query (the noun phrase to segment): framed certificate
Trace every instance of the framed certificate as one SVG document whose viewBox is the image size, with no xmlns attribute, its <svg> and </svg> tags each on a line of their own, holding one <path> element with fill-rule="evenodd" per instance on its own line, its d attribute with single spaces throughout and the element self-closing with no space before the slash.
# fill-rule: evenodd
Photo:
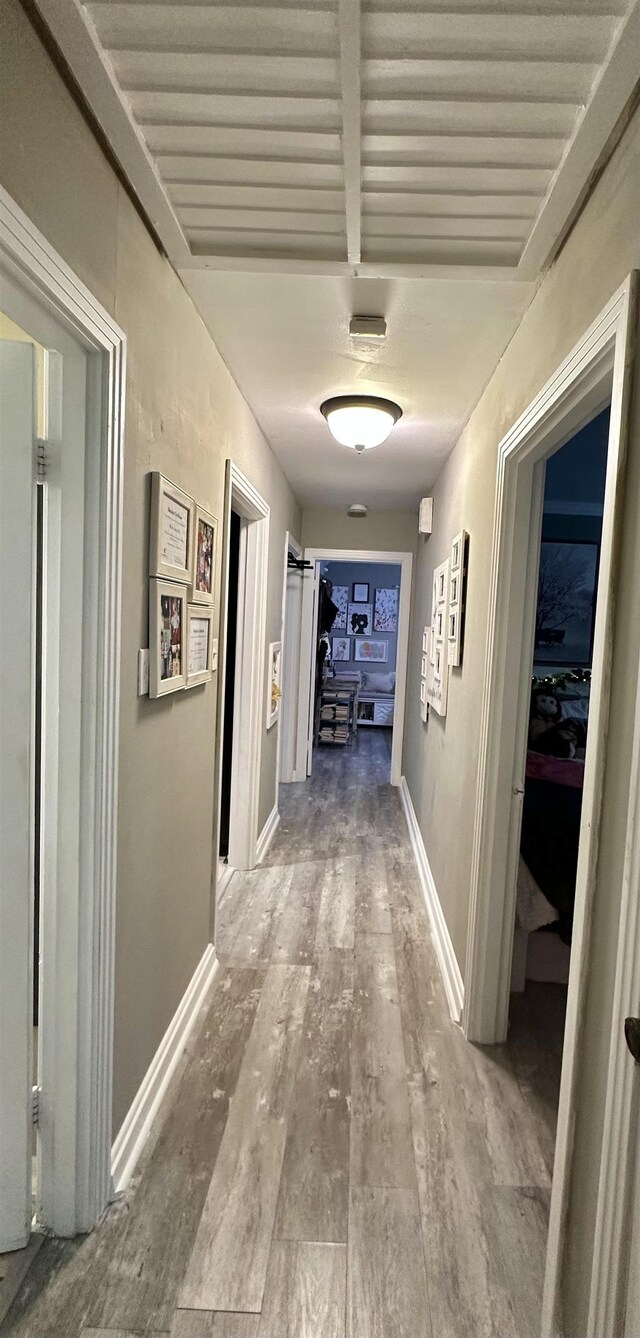
<svg viewBox="0 0 640 1338">
<path fill-rule="evenodd" d="M 193 499 L 159 473 L 154 471 L 152 478 L 149 575 L 189 584 L 192 580 L 193 548 L 193 536 L 195 520 L 195 504 Z"/>
<path fill-rule="evenodd" d="M 187 689 L 208 681 L 212 678 L 214 645 L 213 634 L 213 608 L 190 604 L 188 608 L 187 657 Z"/>
</svg>

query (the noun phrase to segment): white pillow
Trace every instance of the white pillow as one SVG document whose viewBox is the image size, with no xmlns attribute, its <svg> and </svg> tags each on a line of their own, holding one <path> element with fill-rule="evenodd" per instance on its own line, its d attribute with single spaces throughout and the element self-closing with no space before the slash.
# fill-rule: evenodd
<svg viewBox="0 0 640 1338">
<path fill-rule="evenodd" d="M 362 687 L 369 692 L 386 693 L 390 694 L 395 692 L 396 673 L 363 673 L 362 680 Z"/>
</svg>

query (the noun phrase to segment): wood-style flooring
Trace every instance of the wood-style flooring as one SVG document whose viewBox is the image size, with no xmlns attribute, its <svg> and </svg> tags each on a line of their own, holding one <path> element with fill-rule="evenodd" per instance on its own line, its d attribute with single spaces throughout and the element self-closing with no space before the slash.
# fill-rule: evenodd
<svg viewBox="0 0 640 1338">
<path fill-rule="evenodd" d="M 165 1118 L 150 1139 L 132 1185 L 90 1236 L 72 1241 L 44 1241 L 0 1329 L 14 1338 L 127 1338 L 131 1334 L 185 1338 L 538 1338 L 562 1027 L 562 991 L 534 986 L 515 1001 L 509 1044 L 485 1049 L 469 1045 L 448 1015 L 397 789 L 390 785 L 387 731 L 361 730 L 354 748 L 318 751 L 312 780 L 282 790 L 282 823 L 264 865 L 250 873 L 235 873 L 219 906 L 216 938 L 222 971 L 165 1100 Z"/>
</svg>

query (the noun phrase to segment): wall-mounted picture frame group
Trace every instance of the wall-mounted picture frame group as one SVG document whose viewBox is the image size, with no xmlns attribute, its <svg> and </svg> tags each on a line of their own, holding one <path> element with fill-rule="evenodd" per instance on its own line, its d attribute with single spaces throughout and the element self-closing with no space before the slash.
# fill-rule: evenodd
<svg viewBox="0 0 640 1338">
<path fill-rule="evenodd" d="M 159 471 L 151 475 L 151 506 L 149 534 L 149 696 L 154 698 L 207 682 L 217 666 L 217 642 L 213 638 L 216 570 L 217 519 Z"/>
<path fill-rule="evenodd" d="M 151 577 L 149 597 L 150 657 L 150 672 L 149 695 L 154 698 L 160 697 L 184 688 L 187 680 L 187 589 L 185 585 Z"/>
<path fill-rule="evenodd" d="M 281 642 L 274 642 L 269 644 L 267 694 L 267 730 L 277 721 L 280 712 L 281 690 L 282 652 Z"/>
</svg>

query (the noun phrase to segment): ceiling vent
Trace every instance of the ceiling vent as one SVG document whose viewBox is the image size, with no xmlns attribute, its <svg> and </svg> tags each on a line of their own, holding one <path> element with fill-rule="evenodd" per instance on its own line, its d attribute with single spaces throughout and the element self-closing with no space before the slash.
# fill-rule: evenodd
<svg viewBox="0 0 640 1338">
<path fill-rule="evenodd" d="M 383 317 L 361 316 L 353 315 L 350 321 L 349 330 L 350 336 L 356 338 L 367 338 L 382 339 L 386 337 L 386 322 Z"/>
<path fill-rule="evenodd" d="M 353 518 L 364 518 L 367 514 L 367 505 L 360 503 L 353 503 L 348 507 L 347 514 Z"/>
</svg>

